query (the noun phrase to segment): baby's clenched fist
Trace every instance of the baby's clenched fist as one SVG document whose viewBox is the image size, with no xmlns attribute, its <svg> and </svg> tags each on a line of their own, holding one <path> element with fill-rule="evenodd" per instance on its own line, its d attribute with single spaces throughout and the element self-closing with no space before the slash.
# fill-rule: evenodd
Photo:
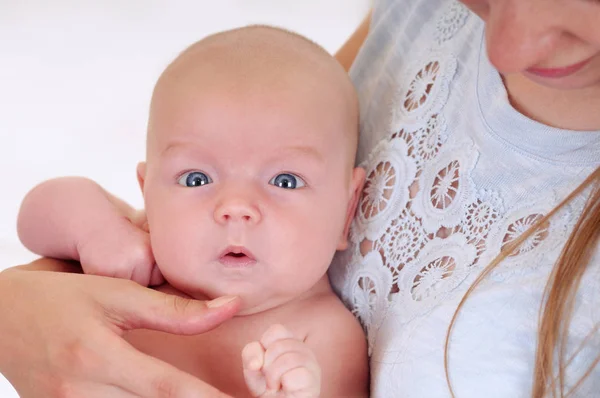
<svg viewBox="0 0 600 398">
<path fill-rule="evenodd" d="M 265 332 L 260 340 L 247 344 L 242 351 L 242 357 L 245 381 L 252 396 L 264 398 L 268 397 L 289 398 L 315 398 L 319 396 L 321 384 L 321 370 L 314 354 L 306 344 L 281 325 L 276 324 L 272 326 Z"/>
<path fill-rule="evenodd" d="M 115 217 L 107 219 L 103 225 L 99 226 L 83 236 L 79 238 L 77 245 L 79 260 L 85 273 L 90 274 L 128 279 L 132 280 L 144 286 L 161 284 L 164 280 L 157 267 L 151 250 L 149 233 L 143 224 L 145 220 L 139 220 L 140 225 L 136 225 L 136 220 L 131 221 L 125 217 L 115 215 Z"/>
</svg>

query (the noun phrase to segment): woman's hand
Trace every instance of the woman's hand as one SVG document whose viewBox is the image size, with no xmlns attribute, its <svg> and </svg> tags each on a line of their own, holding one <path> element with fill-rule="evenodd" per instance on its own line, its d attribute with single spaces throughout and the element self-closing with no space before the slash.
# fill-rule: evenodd
<svg viewBox="0 0 600 398">
<path fill-rule="evenodd" d="M 0 273 L 0 371 L 13 385 L 22 398 L 46 397 L 51 398 L 84 397 L 88 398 L 155 397 L 185 398 L 200 397 L 225 397 L 225 395 L 200 380 L 165 363 L 139 352 L 122 339 L 122 335 L 128 330 L 142 328 L 187 335 L 201 333 L 211 329 L 230 318 L 238 311 L 240 303 L 238 298 L 222 298 L 208 302 L 185 299 L 144 288 L 132 281 L 72 273 L 79 268 L 57 260 L 42 259 L 26 266 L 10 269 Z"/>
</svg>

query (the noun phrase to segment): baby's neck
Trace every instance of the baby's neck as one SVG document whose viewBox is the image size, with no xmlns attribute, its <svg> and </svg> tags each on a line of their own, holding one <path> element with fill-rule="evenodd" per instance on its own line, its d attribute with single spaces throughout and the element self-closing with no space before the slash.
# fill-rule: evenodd
<svg viewBox="0 0 600 398">
<path fill-rule="evenodd" d="M 270 307 L 262 309 L 247 311 L 242 310 L 236 317 L 271 316 L 277 317 L 277 314 L 282 312 L 293 311 L 294 307 L 301 306 L 305 302 L 321 296 L 325 297 L 334 294 L 327 275 L 326 273 L 312 288 L 302 294 L 287 301 L 282 304 L 275 307 Z M 161 292 L 168 294 L 176 295 L 181 297 L 202 300 L 210 300 L 210 297 L 199 294 L 195 294 L 192 296 L 167 283 L 164 284 L 155 288 L 155 289 Z"/>
</svg>

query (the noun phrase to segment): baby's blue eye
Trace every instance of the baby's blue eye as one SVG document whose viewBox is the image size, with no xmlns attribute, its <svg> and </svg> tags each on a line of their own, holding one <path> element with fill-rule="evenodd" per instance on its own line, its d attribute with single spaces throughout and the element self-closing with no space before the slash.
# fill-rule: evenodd
<svg viewBox="0 0 600 398">
<path fill-rule="evenodd" d="M 305 186 L 305 182 L 299 177 L 292 174 L 287 173 L 279 174 L 269 181 L 268 183 L 281 188 L 288 189 L 294 189 L 301 188 Z"/>
<path fill-rule="evenodd" d="M 183 174 L 178 181 L 179 184 L 188 187 L 199 187 L 207 184 L 212 183 L 212 179 L 206 174 L 202 172 L 196 171 L 192 171 Z"/>
</svg>

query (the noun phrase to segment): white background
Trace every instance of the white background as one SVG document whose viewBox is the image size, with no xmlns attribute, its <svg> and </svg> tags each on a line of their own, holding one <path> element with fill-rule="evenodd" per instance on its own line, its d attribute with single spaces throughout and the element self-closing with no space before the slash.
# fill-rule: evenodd
<svg viewBox="0 0 600 398">
<path fill-rule="evenodd" d="M 93 178 L 109 190 L 138 207 L 142 202 L 135 177 L 135 165 L 143 158 L 147 112 L 152 88 L 162 69 L 185 47 L 210 33 L 254 23 L 277 25 L 305 35 L 334 53 L 365 16 L 371 0 L 114 0 L 0 0 L 0 270 L 36 258 L 20 245 L 16 233 L 16 217 L 21 199 L 35 184 L 54 176 L 81 175 Z M 0 398 L 13 398 L 18 396 L 0 375 Z"/>
</svg>

